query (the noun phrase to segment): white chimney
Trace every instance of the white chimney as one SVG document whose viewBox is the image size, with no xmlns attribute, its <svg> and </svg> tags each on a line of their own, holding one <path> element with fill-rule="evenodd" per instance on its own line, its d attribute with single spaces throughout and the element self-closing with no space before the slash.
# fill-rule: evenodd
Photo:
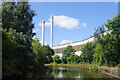
<svg viewBox="0 0 120 80">
<path fill-rule="evenodd" d="M 45 21 L 43 19 L 42 24 L 42 45 L 46 45 L 44 44 L 45 42 L 44 43 L 45 39 Z"/>
<path fill-rule="evenodd" d="M 53 15 L 51 15 L 51 39 L 50 46 L 53 47 Z"/>
</svg>

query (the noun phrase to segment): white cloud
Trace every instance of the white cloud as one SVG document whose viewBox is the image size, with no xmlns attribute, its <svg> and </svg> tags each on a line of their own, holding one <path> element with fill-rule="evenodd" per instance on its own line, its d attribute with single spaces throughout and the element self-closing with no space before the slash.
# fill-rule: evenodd
<svg viewBox="0 0 120 80">
<path fill-rule="evenodd" d="M 65 16 L 61 15 L 63 16 L 54 16 L 54 24 L 60 27 L 68 29 L 72 29 L 78 27 L 79 23 L 79 21 L 80 20 L 69 17 Z"/>
<path fill-rule="evenodd" d="M 87 26 L 87 23 L 82 23 L 82 26 L 85 27 Z"/>
<path fill-rule="evenodd" d="M 62 28 L 70 29 L 77 28 L 79 25 L 79 21 L 80 20 L 76 19 L 66 16 L 62 15 L 60 16 L 54 16 L 54 25 L 57 26 L 61 27 Z M 46 26 L 50 26 L 51 24 L 51 19 L 49 19 L 47 23 L 46 21 L 45 24 Z M 37 25 L 41 26 L 43 24 L 40 23 Z"/>
<path fill-rule="evenodd" d="M 80 27 L 81 26 L 86 27 L 87 25 L 87 23 L 83 22 L 85 23 L 80 23 L 78 19 L 74 19 L 74 18 L 62 15 L 58 16 L 54 16 L 54 26 L 57 26 L 61 28 L 72 29 L 76 28 L 79 29 Z M 47 19 L 49 20 L 45 22 L 46 27 L 47 26 L 51 26 L 51 19 Z M 42 26 L 42 23 L 37 24 L 40 26 Z"/>
<path fill-rule="evenodd" d="M 62 40 L 60 44 L 65 44 L 73 42 L 68 40 L 63 40 L 63 42 Z"/>
</svg>

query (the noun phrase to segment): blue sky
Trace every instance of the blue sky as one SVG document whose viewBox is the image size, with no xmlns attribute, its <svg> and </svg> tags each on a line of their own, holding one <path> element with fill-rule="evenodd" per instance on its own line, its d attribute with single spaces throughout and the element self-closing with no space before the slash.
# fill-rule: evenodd
<svg viewBox="0 0 120 80">
<path fill-rule="evenodd" d="M 33 23 L 35 23 L 35 27 L 34 31 L 36 32 L 36 36 L 40 39 L 41 42 L 42 32 L 42 30 L 41 23 L 43 19 L 46 21 L 45 32 L 45 41 L 49 46 L 50 42 L 50 22 L 49 20 L 52 13 L 55 17 L 54 23 L 55 21 L 54 30 L 54 38 L 53 42 L 54 46 L 57 45 L 64 43 L 71 42 L 79 41 L 87 38 L 91 36 L 93 36 L 94 32 L 95 32 L 95 28 L 102 25 L 107 22 L 107 19 L 111 19 L 118 14 L 118 7 L 117 3 L 113 2 L 30 2 L 31 8 L 31 9 L 35 10 L 36 14 L 37 14 L 33 19 Z"/>
</svg>

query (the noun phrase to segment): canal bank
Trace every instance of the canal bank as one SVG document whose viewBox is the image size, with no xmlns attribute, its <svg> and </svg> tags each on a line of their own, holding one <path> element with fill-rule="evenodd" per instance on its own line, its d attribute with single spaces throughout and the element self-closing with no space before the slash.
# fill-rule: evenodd
<svg viewBox="0 0 120 80">
<path fill-rule="evenodd" d="M 113 67 L 101 66 L 88 64 L 45 64 L 45 66 L 57 66 L 70 67 L 78 67 L 79 68 L 80 67 L 86 70 L 89 70 L 94 72 L 98 72 L 112 76 L 116 78 L 120 78 L 120 67 Z"/>
</svg>

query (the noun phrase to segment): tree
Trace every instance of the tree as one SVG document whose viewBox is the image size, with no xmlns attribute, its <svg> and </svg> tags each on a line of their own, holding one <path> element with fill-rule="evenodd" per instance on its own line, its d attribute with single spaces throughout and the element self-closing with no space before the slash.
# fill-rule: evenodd
<svg viewBox="0 0 120 80">
<path fill-rule="evenodd" d="M 83 64 L 84 63 L 86 62 L 83 60 L 85 60 L 83 55 L 80 55 L 79 58 L 79 63 Z"/>
<path fill-rule="evenodd" d="M 79 56 L 75 54 L 71 54 L 70 57 L 67 57 L 67 63 L 75 63 L 75 64 L 79 62 Z"/>
<path fill-rule="evenodd" d="M 33 67 L 43 68 L 44 67 L 44 63 L 46 58 L 46 54 L 44 52 L 40 43 L 40 42 L 37 37 L 35 37 L 32 42 L 32 47 L 33 51 L 34 55 L 33 53 L 34 58 L 33 59 L 35 66 Z"/>
<path fill-rule="evenodd" d="M 16 64 L 18 60 L 19 61 L 20 60 L 18 56 L 17 58 L 17 56 L 21 55 L 17 53 L 16 55 L 16 51 L 18 50 L 18 46 L 17 43 L 10 39 L 6 31 L 4 30 L 2 30 L 2 60 L 3 58 L 2 63 L 2 70 L 3 70 L 2 74 L 3 72 L 2 77 L 7 76 L 12 76 L 14 74 L 22 74 L 21 71 L 17 70 L 17 66 L 19 65 Z"/>
<path fill-rule="evenodd" d="M 96 46 L 95 44 L 96 47 L 94 49 L 95 53 L 94 51 L 93 58 L 93 63 L 96 64 L 101 65 L 105 62 L 105 58 L 103 58 L 104 55 L 103 54 L 104 50 L 102 46 L 98 43 L 96 41 Z"/>
<path fill-rule="evenodd" d="M 109 20 L 107 20 L 107 24 L 104 25 L 109 29 L 107 30 L 112 32 L 111 33 L 106 35 L 104 35 L 108 38 L 106 39 L 110 41 L 105 47 L 107 48 L 108 44 L 109 45 L 108 49 L 107 49 L 106 49 L 106 53 L 111 57 L 108 58 L 108 62 L 111 67 L 111 65 L 114 66 L 118 64 L 120 64 L 120 57 L 119 59 L 120 55 L 119 52 L 120 54 L 120 13 L 119 15 L 115 17 L 115 15 L 112 20 L 107 19 Z M 109 48 L 109 52 L 107 52 L 107 51 Z"/>
<path fill-rule="evenodd" d="M 24 45 L 27 45 L 27 42 L 28 36 L 24 35 L 21 34 L 23 33 L 14 32 L 16 31 L 10 28 L 8 32 L 7 33 L 6 29 L 4 29 L 6 30 L 2 29 L 3 34 L 2 32 L 2 61 L 3 77 L 5 76 L 10 77 L 11 77 L 16 74 L 17 75 L 21 75 L 25 72 L 29 70 L 29 66 L 31 66 L 31 59 L 30 52 L 27 51 L 28 47 Z"/>
<path fill-rule="evenodd" d="M 65 56 L 62 56 L 61 60 L 63 64 L 67 64 L 67 60 L 66 60 Z"/>
<path fill-rule="evenodd" d="M 95 43 L 88 43 L 82 48 L 81 52 L 82 50 L 81 56 L 82 54 L 83 61 L 86 62 L 91 63 L 93 59 L 94 50 L 95 46 Z"/>
<path fill-rule="evenodd" d="M 73 46 L 68 46 L 64 49 L 63 54 L 64 57 L 65 55 L 65 58 L 70 56 L 70 55 L 75 53 L 75 50 L 71 47 Z"/>
<path fill-rule="evenodd" d="M 79 63 L 79 56 L 75 54 L 74 53 L 74 58 L 73 56 L 74 61 L 72 61 L 76 64 Z"/>
<path fill-rule="evenodd" d="M 12 77 L 16 75 L 21 75 L 28 71 L 33 65 L 34 62 L 32 62 L 33 58 L 32 53 L 32 38 L 34 34 L 33 32 L 32 34 L 32 29 L 34 28 L 34 24 L 32 22 L 32 18 L 34 17 L 35 13 L 30 8 L 30 4 L 29 6 L 28 2 L 3 2 L 2 5 L 2 33 L 3 31 L 2 38 L 2 56 L 2 61 L 3 77 Z"/>
<path fill-rule="evenodd" d="M 46 56 L 47 59 L 45 60 L 47 60 L 46 63 L 52 63 L 53 62 L 53 58 L 51 57 L 55 54 L 54 53 L 53 49 L 50 48 L 48 44 L 47 46 L 43 46 L 43 51 L 45 52 Z"/>
<path fill-rule="evenodd" d="M 32 29 L 34 28 L 34 24 L 32 22 L 33 17 L 35 16 L 35 12 L 34 11 L 30 9 L 30 6 L 28 2 L 6 2 L 2 3 L 2 19 L 3 17 L 2 22 L 2 26 L 5 30 L 6 28 L 8 32 L 9 28 L 13 28 L 13 29 L 17 31 L 15 32 L 23 32 L 23 34 L 25 34 L 31 37 L 32 38 L 35 34 L 36 33 L 32 33 Z"/>
<path fill-rule="evenodd" d="M 61 63 L 60 57 L 57 55 L 56 56 L 55 55 L 53 59 L 54 61 L 54 62 L 59 64 L 60 63 Z"/>
<path fill-rule="evenodd" d="M 70 64 L 71 62 L 71 61 L 70 57 L 67 57 L 66 60 L 67 60 L 67 64 Z"/>
<path fill-rule="evenodd" d="M 120 54 L 119 55 L 120 51 L 120 48 L 119 50 L 120 46 L 120 42 L 119 44 L 120 40 L 120 15 L 119 15 L 115 17 L 111 20 L 108 19 L 107 22 L 108 23 L 104 25 L 107 27 L 108 31 L 107 30 L 105 36 L 103 32 L 105 32 L 103 28 L 101 28 L 105 26 L 103 26 L 97 29 L 95 33 L 94 32 L 95 37 L 97 40 L 97 44 L 101 45 L 99 46 L 101 47 L 97 47 L 98 50 L 99 48 L 99 50 L 95 52 L 94 57 L 94 58 L 98 58 L 96 59 L 98 60 L 100 65 L 101 65 L 105 64 L 110 66 L 114 66 L 118 64 L 120 64 L 120 58 L 119 60 Z M 99 51 L 100 49 L 101 51 L 101 52 Z M 100 55 L 97 55 L 98 54 Z M 97 57 L 98 56 L 100 57 Z"/>
</svg>

